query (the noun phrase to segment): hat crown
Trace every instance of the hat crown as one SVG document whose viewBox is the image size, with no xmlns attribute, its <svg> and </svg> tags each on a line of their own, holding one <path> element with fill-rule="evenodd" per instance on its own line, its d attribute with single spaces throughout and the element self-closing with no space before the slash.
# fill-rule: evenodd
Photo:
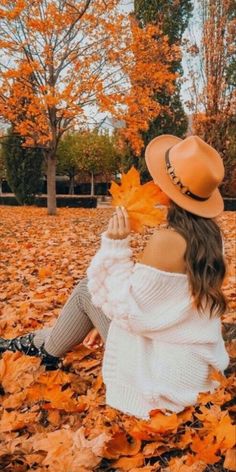
<svg viewBox="0 0 236 472">
<path fill-rule="evenodd" d="M 218 187 L 224 177 L 224 166 L 223 161 L 219 153 L 211 146 L 198 136 L 194 135 L 190 135 L 184 139 L 170 134 L 163 134 L 152 139 L 148 144 L 145 151 L 145 160 L 149 171 L 154 181 L 165 194 L 173 201 L 186 210 L 197 215 L 208 218 L 213 218 L 223 212 L 224 208 L 224 201 Z"/>
<path fill-rule="evenodd" d="M 218 152 L 199 137 L 195 135 L 191 135 L 171 147 L 169 151 L 169 159 L 171 166 L 174 170 L 176 177 L 178 177 L 182 184 L 190 189 L 192 193 L 204 198 L 209 197 L 222 181 L 224 177 L 224 167 L 222 159 Z"/>
</svg>

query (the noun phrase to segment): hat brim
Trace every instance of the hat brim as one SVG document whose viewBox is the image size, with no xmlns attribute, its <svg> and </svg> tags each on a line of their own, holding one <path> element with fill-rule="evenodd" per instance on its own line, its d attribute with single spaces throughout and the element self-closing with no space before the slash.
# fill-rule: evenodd
<svg viewBox="0 0 236 472">
<path fill-rule="evenodd" d="M 178 205 L 188 211 L 194 214 L 207 218 L 213 218 L 221 214 L 224 210 L 224 201 L 218 188 L 214 190 L 208 200 L 204 201 L 198 201 L 181 193 L 179 189 L 171 180 L 170 176 L 166 173 L 165 156 L 166 150 L 183 140 L 180 138 L 173 135 L 164 134 L 166 135 L 161 135 L 153 139 L 147 146 L 145 152 L 145 158 L 147 167 L 154 181 L 166 195 Z"/>
</svg>

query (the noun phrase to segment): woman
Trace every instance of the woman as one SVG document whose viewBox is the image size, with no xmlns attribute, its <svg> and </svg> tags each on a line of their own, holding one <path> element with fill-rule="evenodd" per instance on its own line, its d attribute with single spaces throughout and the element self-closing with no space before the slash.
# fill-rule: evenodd
<svg viewBox="0 0 236 472">
<path fill-rule="evenodd" d="M 199 392 L 214 390 L 218 383 L 210 379 L 211 366 L 223 372 L 229 364 L 229 358 L 222 337 L 220 316 L 226 311 L 227 301 L 221 289 L 226 270 L 220 229 L 214 218 L 223 212 L 224 206 L 218 187 L 224 176 L 223 162 L 217 151 L 197 136 L 189 136 L 183 140 L 171 135 L 161 135 L 150 142 L 146 149 L 145 156 L 148 169 L 154 181 L 170 199 L 167 217 L 167 228 L 156 231 L 150 238 L 140 261 L 135 264 L 132 260 L 132 251 L 130 247 L 130 226 L 128 214 L 124 208 L 118 208 L 110 220 L 107 231 L 101 234 L 101 246 L 91 261 L 87 271 L 87 278 L 82 279 L 74 289 L 53 328 L 48 328 L 10 340 L 2 340 L 0 350 L 19 350 L 30 355 L 40 355 L 49 369 L 59 365 L 60 358 L 77 343 L 99 334 L 105 343 L 105 349 L 102 368 L 103 379 L 106 386 L 106 404 L 139 418 L 148 419 L 150 410 L 160 408 L 170 412 L 178 412 L 195 403 Z"/>
</svg>

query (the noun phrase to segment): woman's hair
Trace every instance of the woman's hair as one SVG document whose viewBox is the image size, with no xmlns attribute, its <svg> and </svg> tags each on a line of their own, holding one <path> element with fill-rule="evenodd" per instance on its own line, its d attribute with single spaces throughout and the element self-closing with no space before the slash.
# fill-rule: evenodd
<svg viewBox="0 0 236 472">
<path fill-rule="evenodd" d="M 184 258 L 186 265 L 187 273 L 192 292 L 193 302 L 198 311 L 204 311 L 203 300 L 210 304 L 210 317 L 223 315 L 228 307 L 228 300 L 225 296 L 221 288 L 226 273 L 227 267 L 223 255 L 221 231 L 217 223 L 211 218 L 207 218 L 196 215 L 180 207 L 170 199 L 168 206 L 168 210 L 167 217 L 168 225 L 172 227 L 186 239 L 187 246 Z"/>
</svg>

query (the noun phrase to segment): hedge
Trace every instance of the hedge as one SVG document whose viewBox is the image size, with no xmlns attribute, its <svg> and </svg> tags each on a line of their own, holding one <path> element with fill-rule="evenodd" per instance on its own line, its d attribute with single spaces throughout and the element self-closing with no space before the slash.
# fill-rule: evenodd
<svg viewBox="0 0 236 472">
<path fill-rule="evenodd" d="M 91 189 L 91 183 L 81 183 L 74 186 L 74 195 L 84 195 L 89 196 Z M 95 195 L 109 195 L 108 190 L 110 186 L 110 183 L 103 182 L 99 182 L 94 184 L 94 191 Z M 68 195 L 69 189 L 69 181 L 60 181 L 56 180 L 56 195 Z M 2 193 L 12 193 L 12 190 L 7 181 L 3 179 L 2 184 Z M 42 180 L 41 179 L 40 188 L 37 193 L 40 194 L 47 194 L 47 182 Z"/>
<path fill-rule="evenodd" d="M 82 195 L 78 196 L 76 195 L 61 195 L 56 197 L 57 201 L 57 207 L 76 207 L 93 208 L 97 208 L 97 196 L 86 196 Z M 0 205 L 4 205 L 19 206 L 19 204 L 16 199 L 13 195 L 6 195 L 2 194 L 0 197 Z M 224 211 L 236 211 L 236 198 L 229 198 L 225 197 L 224 200 Z M 47 196 L 45 195 L 36 197 L 35 205 L 41 207 L 47 207 Z"/>
<path fill-rule="evenodd" d="M 236 198 L 232 198 L 226 197 L 224 199 L 224 210 L 227 211 L 236 211 Z"/>
<path fill-rule="evenodd" d="M 57 203 L 57 207 L 70 207 L 97 208 L 97 196 L 69 196 L 56 196 Z M 8 196 L 0 195 L 0 205 L 20 206 L 20 205 L 14 196 Z M 47 207 L 47 196 L 38 196 L 35 200 L 34 206 L 43 207 Z"/>
</svg>

